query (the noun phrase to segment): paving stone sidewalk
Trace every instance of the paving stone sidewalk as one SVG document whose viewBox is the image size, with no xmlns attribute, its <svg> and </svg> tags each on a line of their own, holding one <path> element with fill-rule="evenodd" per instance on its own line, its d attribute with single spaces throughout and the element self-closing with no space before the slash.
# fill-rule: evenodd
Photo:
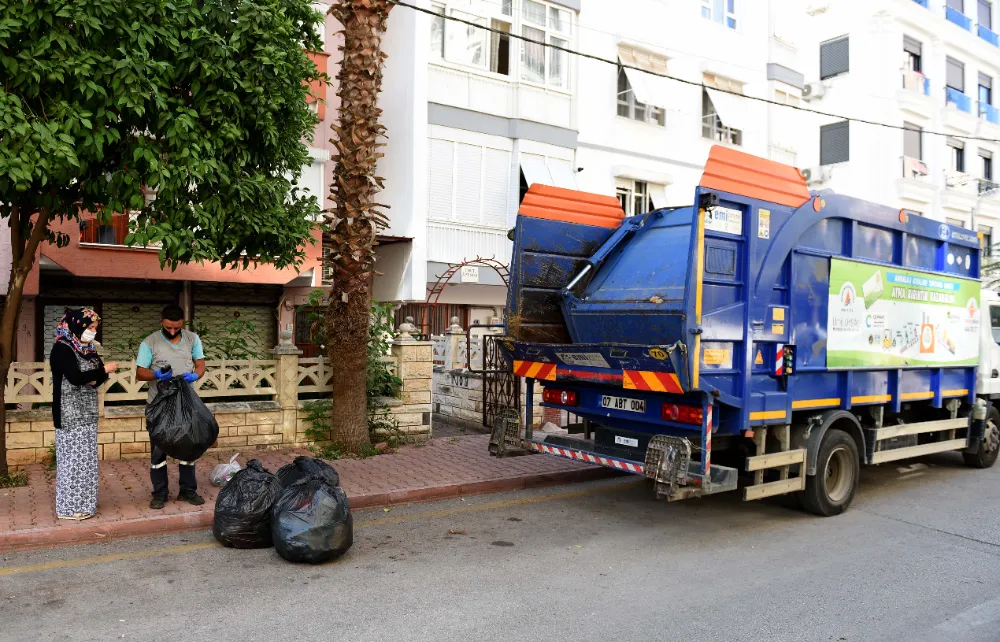
<svg viewBox="0 0 1000 642">
<path fill-rule="evenodd" d="M 198 462 L 199 491 L 206 499 L 205 505 L 198 507 L 171 500 L 163 510 L 150 510 L 149 462 L 142 460 L 100 462 L 98 515 L 82 522 L 55 519 L 55 472 L 38 465 L 29 469 L 29 486 L 0 490 L 0 551 L 102 541 L 114 538 L 210 527 L 218 488 L 209 483 L 209 473 L 218 462 L 229 459 L 230 455 L 209 455 Z M 353 509 L 446 498 L 594 479 L 614 473 L 605 469 L 543 455 L 534 455 L 497 459 L 487 455 L 488 434 L 433 439 L 425 445 L 405 447 L 394 453 L 361 460 L 333 461 Z M 238 459 L 242 465 L 256 457 L 272 472 L 306 450 L 243 452 Z M 177 467 L 170 464 L 171 498 L 177 496 Z"/>
</svg>

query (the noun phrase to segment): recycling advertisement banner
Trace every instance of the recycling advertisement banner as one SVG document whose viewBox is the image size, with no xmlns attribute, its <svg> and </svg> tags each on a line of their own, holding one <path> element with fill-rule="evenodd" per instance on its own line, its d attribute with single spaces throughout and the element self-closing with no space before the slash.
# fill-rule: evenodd
<svg viewBox="0 0 1000 642">
<path fill-rule="evenodd" d="M 828 318 L 827 367 L 933 366 L 974 365 L 978 363 L 980 311 L 980 281 L 926 273 L 894 267 L 874 265 L 833 258 L 831 263 Z"/>
</svg>

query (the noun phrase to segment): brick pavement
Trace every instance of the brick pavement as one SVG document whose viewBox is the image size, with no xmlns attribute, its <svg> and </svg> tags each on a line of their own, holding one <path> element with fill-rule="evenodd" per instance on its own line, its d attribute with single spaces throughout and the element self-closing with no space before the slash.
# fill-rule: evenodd
<svg viewBox="0 0 1000 642">
<path fill-rule="evenodd" d="M 100 461 L 98 515 L 82 522 L 55 519 L 55 472 L 38 465 L 28 468 L 29 486 L 0 490 L 0 551 L 100 541 L 114 538 L 210 527 L 218 488 L 209 483 L 210 470 L 220 461 L 227 461 L 231 455 L 206 455 L 197 466 L 199 489 L 207 503 L 199 507 L 171 500 L 163 510 L 155 511 L 148 507 L 150 492 L 147 460 Z M 511 490 L 599 478 L 613 473 L 609 470 L 548 456 L 536 455 L 496 459 L 487 455 L 488 434 L 433 439 L 425 445 L 404 447 L 397 452 L 361 460 L 344 460 L 332 462 L 354 509 Z M 272 472 L 306 450 L 281 450 L 241 454 L 239 460 L 244 466 L 248 459 L 257 458 Z M 177 467 L 169 465 L 172 497 L 177 493 Z"/>
</svg>

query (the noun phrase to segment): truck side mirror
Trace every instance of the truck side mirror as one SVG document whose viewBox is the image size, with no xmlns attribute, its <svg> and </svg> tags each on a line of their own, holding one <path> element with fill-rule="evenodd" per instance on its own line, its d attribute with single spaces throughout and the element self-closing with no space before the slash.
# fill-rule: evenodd
<svg viewBox="0 0 1000 642">
<path fill-rule="evenodd" d="M 993 369 L 991 374 L 991 378 L 1000 378 L 1000 373 L 997 369 Z"/>
</svg>

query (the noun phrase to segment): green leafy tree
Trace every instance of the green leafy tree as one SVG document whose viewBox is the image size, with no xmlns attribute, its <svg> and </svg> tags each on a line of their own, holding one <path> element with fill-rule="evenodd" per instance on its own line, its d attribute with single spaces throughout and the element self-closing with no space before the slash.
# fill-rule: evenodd
<svg viewBox="0 0 1000 642">
<path fill-rule="evenodd" d="M 11 364 L 14 335 L 25 283 L 43 242 L 65 245 L 71 241 L 60 224 L 91 214 L 107 225 L 114 213 L 138 213 L 125 242 L 141 246 L 159 244 L 161 264 L 174 269 L 179 263 L 213 261 L 234 268 L 269 262 L 281 268 L 300 263 L 319 209 L 315 199 L 302 196 L 294 182 L 309 158 L 303 139 L 311 137 L 318 120 L 306 103 L 309 82 L 321 78 L 307 53 L 321 51 L 317 28 L 322 18 L 306 0 L 88 0 L 84 2 L 57 2 L 53 0 L 0 0 L 0 216 L 9 223 L 13 258 L 7 302 L 0 323 L 0 380 L 5 380 Z M 0 475 L 7 474 L 5 447 L 0 439 Z M 4 406 L 0 396 L 0 426 Z"/>
</svg>

